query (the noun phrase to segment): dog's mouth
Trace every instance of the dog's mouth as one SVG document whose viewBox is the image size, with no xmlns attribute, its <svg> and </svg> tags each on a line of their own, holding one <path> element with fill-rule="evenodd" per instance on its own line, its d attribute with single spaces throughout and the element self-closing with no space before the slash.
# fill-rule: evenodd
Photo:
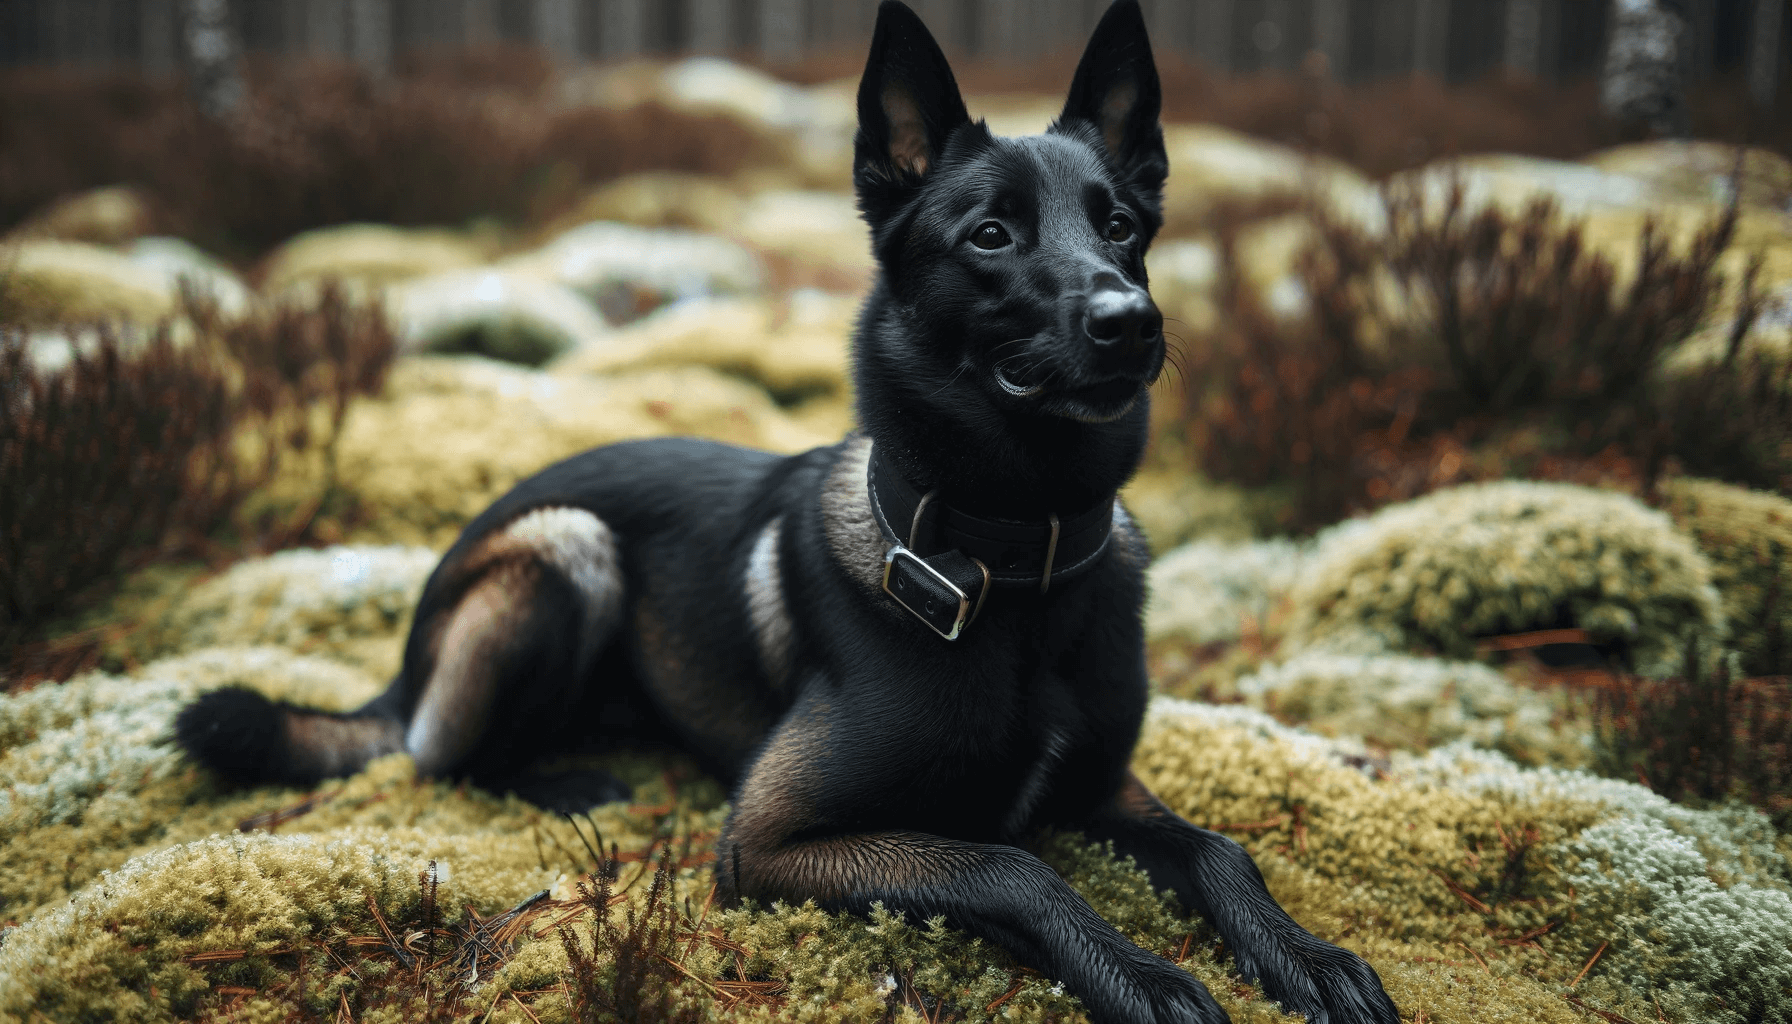
<svg viewBox="0 0 1792 1024">
<path fill-rule="evenodd" d="M 997 385 L 1009 395 L 1022 398 L 1036 396 L 1044 391 L 1048 374 L 1040 368 L 1037 363 L 1025 366 L 1015 366 L 1010 363 L 999 363 L 993 367 L 993 377 Z"/>
<path fill-rule="evenodd" d="M 1130 410 L 1149 380 L 1133 374 L 1124 374 L 1085 384 L 1073 384 L 1061 380 L 1058 374 L 1036 362 L 1028 364 L 1018 360 L 1007 360 L 992 367 L 992 377 L 1000 391 L 1015 398 L 1040 398 L 1043 402 L 1042 411 L 1048 414 L 1088 422 L 1103 422 L 1121 417 Z"/>
</svg>

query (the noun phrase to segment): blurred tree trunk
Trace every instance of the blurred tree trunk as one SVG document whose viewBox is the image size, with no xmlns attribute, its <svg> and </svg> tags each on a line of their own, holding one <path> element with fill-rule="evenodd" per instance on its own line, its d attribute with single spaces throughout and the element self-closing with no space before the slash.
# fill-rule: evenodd
<svg viewBox="0 0 1792 1024">
<path fill-rule="evenodd" d="M 1502 62 L 1509 71 L 1522 77 L 1539 78 L 1542 72 L 1542 59 L 1543 17 L 1542 0 L 1508 0 L 1506 10 L 1504 50 Z"/>
<path fill-rule="evenodd" d="M 221 119 L 230 116 L 240 107 L 246 93 L 240 66 L 241 46 L 233 26 L 226 0 L 183 0 L 182 43 L 190 80 L 190 89 L 195 102 L 202 112 Z"/>
<path fill-rule="evenodd" d="M 180 34 L 176 6 L 173 0 L 142 0 L 139 11 L 139 60 L 146 73 L 157 76 L 169 74 L 176 70 L 179 63 Z"/>
<path fill-rule="evenodd" d="M 686 0 L 686 13 L 690 49 L 702 53 L 725 53 L 735 49 L 735 35 L 732 22 L 732 4 L 727 0 Z"/>
<path fill-rule="evenodd" d="M 535 0 L 532 24 L 536 43 L 558 63 L 564 65 L 576 63 L 581 56 L 579 25 L 579 4 L 574 0 Z"/>
<path fill-rule="evenodd" d="M 1413 49 L 1413 73 L 1427 75 L 1440 79 L 1447 78 L 1448 41 L 1449 37 L 1449 0 L 1417 0 L 1414 10 Z"/>
<path fill-rule="evenodd" d="M 1314 0 L 1312 12 L 1312 50 L 1323 55 L 1325 73 L 1335 81 L 1345 81 L 1350 73 L 1349 60 L 1349 27 L 1350 0 Z"/>
<path fill-rule="evenodd" d="M 774 60 L 792 60 L 800 57 L 804 49 L 805 5 L 799 0 L 759 0 L 759 51 L 762 56 Z"/>
<path fill-rule="evenodd" d="M 1686 12 L 1683 0 L 1612 0 L 1612 23 L 1601 86 L 1601 103 L 1607 113 L 1621 121 L 1642 124 L 1656 137 L 1681 138 L 1689 133 L 1685 77 L 1687 51 Z"/>
<path fill-rule="evenodd" d="M 1195 46 L 1203 61 L 1215 71 L 1228 72 L 1233 69 L 1233 30 L 1234 0 L 1195 0 L 1194 22 Z"/>
<path fill-rule="evenodd" d="M 607 57 L 640 55 L 646 49 L 647 33 L 646 0 L 602 0 L 599 10 L 600 53 Z"/>
<path fill-rule="evenodd" d="M 1782 60 L 1784 0 L 1755 0 L 1748 32 L 1748 75 L 1751 94 L 1757 105 L 1764 110 L 1772 108 L 1778 89 L 1778 77 Z"/>
<path fill-rule="evenodd" d="M 383 74 L 389 70 L 393 48 L 393 13 L 391 0 L 349 0 L 349 29 L 350 53 L 355 61 L 376 74 Z"/>
</svg>

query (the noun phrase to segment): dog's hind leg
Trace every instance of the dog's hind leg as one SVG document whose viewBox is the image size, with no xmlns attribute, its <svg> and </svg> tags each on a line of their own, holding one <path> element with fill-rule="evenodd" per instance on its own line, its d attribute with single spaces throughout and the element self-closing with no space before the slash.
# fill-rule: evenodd
<svg viewBox="0 0 1792 1024">
<path fill-rule="evenodd" d="M 528 512 L 472 549 L 455 572 L 460 597 L 428 623 L 427 677 L 417 691 L 403 740 L 423 776 L 467 776 L 484 787 L 500 791 L 507 789 L 552 809 L 578 810 L 598 802 L 626 797 L 627 789 L 604 772 L 530 773 L 529 766 L 550 739 L 566 739 L 579 730 L 572 713 L 584 702 L 598 656 L 611 639 L 620 617 L 624 587 L 613 534 L 597 516 L 582 509 L 551 507 Z"/>
<path fill-rule="evenodd" d="M 1117 856 L 1132 856 L 1158 889 L 1172 889 L 1186 909 L 1199 913 L 1217 928 L 1244 978 L 1260 981 L 1268 995 L 1312 1021 L 1327 1021 L 1331 1024 L 1398 1024 L 1397 1011 L 1373 969 L 1357 955 L 1320 940 L 1301 927 L 1276 902 L 1247 852 L 1231 839 L 1188 823 L 1166 807 L 1130 772 L 1116 794 L 1092 820 L 1079 824 L 1092 841 L 1112 840 Z"/>
<path fill-rule="evenodd" d="M 603 706 L 604 694 L 588 694 L 596 663 L 620 620 L 623 586 L 614 538 L 603 522 L 586 510 L 551 506 L 528 512 L 484 538 L 437 573 L 422 601 L 403 670 L 384 694 L 352 713 L 333 713 L 271 700 L 247 688 L 209 692 L 182 710 L 175 723 L 178 742 L 198 761 L 238 783 L 304 785 L 357 772 L 375 757 L 403 750 L 414 755 L 420 775 L 466 777 L 496 792 L 511 789 L 545 807 L 574 810 L 627 795 L 627 788 L 603 772 L 528 774 L 529 765 L 556 742 L 577 738 L 588 725 L 579 714 Z"/>
</svg>

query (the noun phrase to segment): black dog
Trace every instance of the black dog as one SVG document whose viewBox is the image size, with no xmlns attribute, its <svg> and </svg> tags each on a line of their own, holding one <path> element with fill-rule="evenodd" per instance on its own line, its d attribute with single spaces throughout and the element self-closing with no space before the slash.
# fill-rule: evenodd
<svg viewBox="0 0 1792 1024">
<path fill-rule="evenodd" d="M 425 774 L 459 776 L 551 806 L 583 807 L 627 792 L 602 773 L 527 774 L 542 753 L 592 737 L 667 734 L 736 787 L 715 870 L 724 898 L 786 899 L 863 912 L 875 901 L 983 936 L 1070 987 L 1098 1022 L 1223 1022 L 1226 1014 L 1187 972 L 1129 943 L 1041 861 L 1016 845 L 1046 826 L 1109 840 L 1216 927 L 1244 975 L 1310 1021 L 1393 1023 L 1397 1012 L 1365 962 L 1304 932 L 1276 903 L 1239 845 L 1175 817 L 1128 772 L 1147 697 L 1141 618 L 1146 546 L 1115 498 L 1146 445 L 1148 390 L 1166 358 L 1159 314 L 1147 292 L 1143 254 L 1158 227 L 1167 162 L 1159 124 L 1160 88 L 1136 0 L 1121 0 L 1103 18 L 1078 68 L 1062 116 L 1044 136 L 1000 140 L 969 118 L 946 60 L 918 18 L 899 2 L 882 5 L 860 95 L 854 181 L 882 272 L 857 327 L 855 383 L 863 436 L 787 459 L 688 439 L 621 444 L 574 456 L 521 484 L 467 527 L 426 584 L 397 679 L 382 697 L 348 716 L 278 705 L 242 690 L 213 693 L 182 713 L 178 735 L 196 758 L 239 780 L 305 783 L 355 770 L 375 755 L 407 749 Z"/>
</svg>

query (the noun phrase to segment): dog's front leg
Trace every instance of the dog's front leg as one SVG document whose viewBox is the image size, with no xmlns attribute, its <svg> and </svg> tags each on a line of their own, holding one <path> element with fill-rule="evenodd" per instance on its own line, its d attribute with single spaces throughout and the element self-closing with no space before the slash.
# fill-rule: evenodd
<svg viewBox="0 0 1792 1024">
<path fill-rule="evenodd" d="M 1397 1010 L 1371 967 L 1356 955 L 1312 936 L 1286 913 L 1270 894 L 1260 872 L 1246 851 L 1230 838 L 1192 825 L 1166 807 L 1130 772 L 1118 792 L 1084 828 L 1091 839 L 1112 840 L 1118 855 L 1131 855 L 1160 889 L 1172 889 L 1186 909 L 1199 913 L 1216 928 L 1232 952 L 1241 975 L 1261 982 L 1267 994 L 1315 1024 L 1398 1024 Z"/>
<path fill-rule="evenodd" d="M 858 831 L 830 822 L 830 805 L 862 812 L 862 804 L 841 791 L 867 782 L 821 754 L 815 728 L 787 722 L 744 781 L 718 846 L 717 880 L 719 895 L 730 904 L 744 898 L 799 903 L 810 898 L 828 910 L 867 913 L 877 902 L 918 922 L 942 915 L 951 925 L 997 944 L 1024 963 L 1063 983 L 1101 1024 L 1221 1024 L 1229 1019 L 1201 984 L 1181 968 L 1128 942 L 1043 861 L 1013 846 L 959 841 L 911 831 Z"/>
</svg>

